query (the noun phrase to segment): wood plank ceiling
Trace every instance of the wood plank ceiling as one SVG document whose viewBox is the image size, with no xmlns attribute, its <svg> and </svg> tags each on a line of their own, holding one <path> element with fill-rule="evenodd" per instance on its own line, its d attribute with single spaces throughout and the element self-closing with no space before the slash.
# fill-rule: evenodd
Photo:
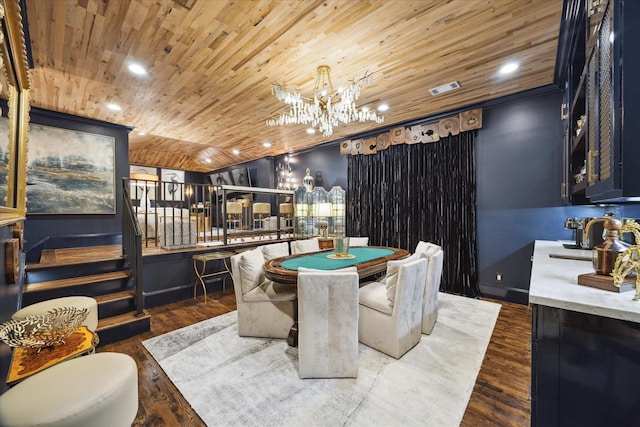
<svg viewBox="0 0 640 427">
<path fill-rule="evenodd" d="M 303 125 L 267 127 L 264 121 L 282 111 L 282 105 L 271 93 L 272 82 L 298 88 L 304 95 L 312 93 L 317 65 L 329 64 L 334 87 L 371 72 L 375 82 L 363 90 L 357 104 L 374 108 L 381 103 L 388 103 L 384 126 L 423 117 L 553 83 L 556 52 L 562 8 L 562 0 L 367 0 L 299 0 L 295 1 L 233 0 L 26 0 L 26 6 L 34 63 L 32 72 L 32 106 L 134 127 L 130 135 L 130 163 L 135 164 L 206 172 L 253 159 L 294 151 L 380 127 L 374 123 L 345 125 L 336 129 L 331 137 L 307 134 Z M 459 90 L 433 97 L 427 90 L 456 80 L 462 85 Z M 498 76 L 498 68 L 510 59 L 521 62 L 518 72 L 508 77 Z M 149 69 L 146 77 L 135 76 L 126 69 L 130 62 L 137 62 Z M 109 101 L 123 106 L 121 112 L 107 109 Z"/>
</svg>

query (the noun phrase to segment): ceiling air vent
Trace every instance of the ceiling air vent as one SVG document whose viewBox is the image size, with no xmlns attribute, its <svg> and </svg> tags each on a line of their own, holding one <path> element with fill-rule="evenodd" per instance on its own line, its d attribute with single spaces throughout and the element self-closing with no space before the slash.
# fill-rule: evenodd
<svg viewBox="0 0 640 427">
<path fill-rule="evenodd" d="M 462 86 L 456 81 L 454 81 L 435 88 L 429 89 L 429 92 L 434 96 L 453 90 L 458 89 Z"/>
</svg>

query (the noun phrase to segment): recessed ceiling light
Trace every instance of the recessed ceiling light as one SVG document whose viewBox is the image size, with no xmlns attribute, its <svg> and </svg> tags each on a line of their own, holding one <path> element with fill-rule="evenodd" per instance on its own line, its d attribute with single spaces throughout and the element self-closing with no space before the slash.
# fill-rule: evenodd
<svg viewBox="0 0 640 427">
<path fill-rule="evenodd" d="M 107 108 L 113 111 L 121 111 L 122 109 L 118 104 L 112 103 L 108 103 L 107 106 Z"/>
<path fill-rule="evenodd" d="M 381 112 L 388 111 L 389 107 L 387 104 L 380 104 L 377 109 Z"/>
<path fill-rule="evenodd" d="M 233 148 L 232 153 L 237 156 L 238 154 L 239 156 L 240 152 L 238 149 L 234 149 Z"/>
<path fill-rule="evenodd" d="M 212 160 L 210 158 L 206 158 L 205 161 L 205 162 L 210 164 L 211 162 L 212 164 Z"/>
<path fill-rule="evenodd" d="M 314 128 L 307 128 L 306 131 L 308 134 L 315 134 L 315 132 L 316 132 Z"/>
<path fill-rule="evenodd" d="M 271 146 L 271 143 L 267 142 L 264 142 L 263 145 L 263 147 L 268 148 L 272 147 Z"/>
<path fill-rule="evenodd" d="M 509 74 L 515 71 L 519 68 L 519 64 L 516 62 L 509 62 L 502 66 L 499 71 L 500 74 Z"/>
<path fill-rule="evenodd" d="M 130 70 L 133 74 L 140 75 L 145 75 L 147 74 L 147 70 L 139 64 L 137 63 L 130 63 L 128 66 L 129 72 Z"/>
<path fill-rule="evenodd" d="M 146 132 L 142 131 L 137 134 L 141 136 L 147 135 L 146 134 Z"/>
</svg>

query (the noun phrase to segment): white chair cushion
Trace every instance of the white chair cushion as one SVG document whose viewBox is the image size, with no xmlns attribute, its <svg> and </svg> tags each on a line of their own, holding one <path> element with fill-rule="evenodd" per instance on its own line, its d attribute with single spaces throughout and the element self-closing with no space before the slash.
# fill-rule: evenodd
<svg viewBox="0 0 640 427">
<path fill-rule="evenodd" d="M 263 265 L 265 261 L 262 251 L 258 248 L 242 253 L 239 264 L 238 264 L 243 294 L 246 294 L 262 284 L 265 279 Z"/>
<path fill-rule="evenodd" d="M 372 309 L 391 316 L 393 309 L 393 304 L 390 303 L 386 295 L 387 291 L 386 284 L 379 282 L 369 282 L 360 287 L 359 294 L 359 303 Z"/>
<path fill-rule="evenodd" d="M 419 255 L 424 254 L 425 258 L 429 258 L 439 250 L 441 250 L 441 247 L 435 244 L 428 242 L 420 241 L 417 245 L 414 253 Z"/>
<path fill-rule="evenodd" d="M 352 247 L 357 247 L 368 246 L 369 238 L 367 237 L 349 237 L 349 246 Z"/>
<path fill-rule="evenodd" d="M 266 302 L 268 301 L 273 302 L 292 301 L 296 299 L 296 290 L 295 286 L 271 281 L 272 280 L 265 280 L 249 292 L 244 293 L 243 298 L 244 302 Z"/>
<path fill-rule="evenodd" d="M 276 243 L 265 245 L 260 246 L 263 256 L 265 261 L 275 258 L 284 257 L 289 255 L 289 246 L 287 242 L 282 242 L 280 243 Z"/>
<path fill-rule="evenodd" d="M 311 238 L 311 239 L 292 241 L 291 244 L 291 254 L 300 254 L 312 252 L 316 252 L 320 251 L 318 239 L 316 238 Z"/>
<path fill-rule="evenodd" d="M 418 254 L 414 254 L 406 258 L 399 260 L 394 260 L 387 262 L 386 278 L 385 282 L 386 286 L 387 298 L 392 308 L 394 305 L 398 278 L 400 267 L 403 265 L 418 259 Z"/>
</svg>

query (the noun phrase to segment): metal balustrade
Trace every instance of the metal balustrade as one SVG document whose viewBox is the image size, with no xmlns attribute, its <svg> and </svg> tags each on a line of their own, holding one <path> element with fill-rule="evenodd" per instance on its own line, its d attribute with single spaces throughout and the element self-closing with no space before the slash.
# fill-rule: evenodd
<svg viewBox="0 0 640 427">
<path fill-rule="evenodd" d="M 293 236 L 292 210 L 285 207 L 293 203 L 293 191 L 265 188 L 222 185 L 215 185 L 134 179 L 125 179 L 124 184 L 129 192 L 132 209 L 142 234 L 142 246 L 175 249 L 200 246 L 220 246 L 256 240 L 289 238 Z M 258 220 L 254 221 L 253 203 L 269 203 L 271 207 L 271 215 L 262 213 Z"/>
</svg>

